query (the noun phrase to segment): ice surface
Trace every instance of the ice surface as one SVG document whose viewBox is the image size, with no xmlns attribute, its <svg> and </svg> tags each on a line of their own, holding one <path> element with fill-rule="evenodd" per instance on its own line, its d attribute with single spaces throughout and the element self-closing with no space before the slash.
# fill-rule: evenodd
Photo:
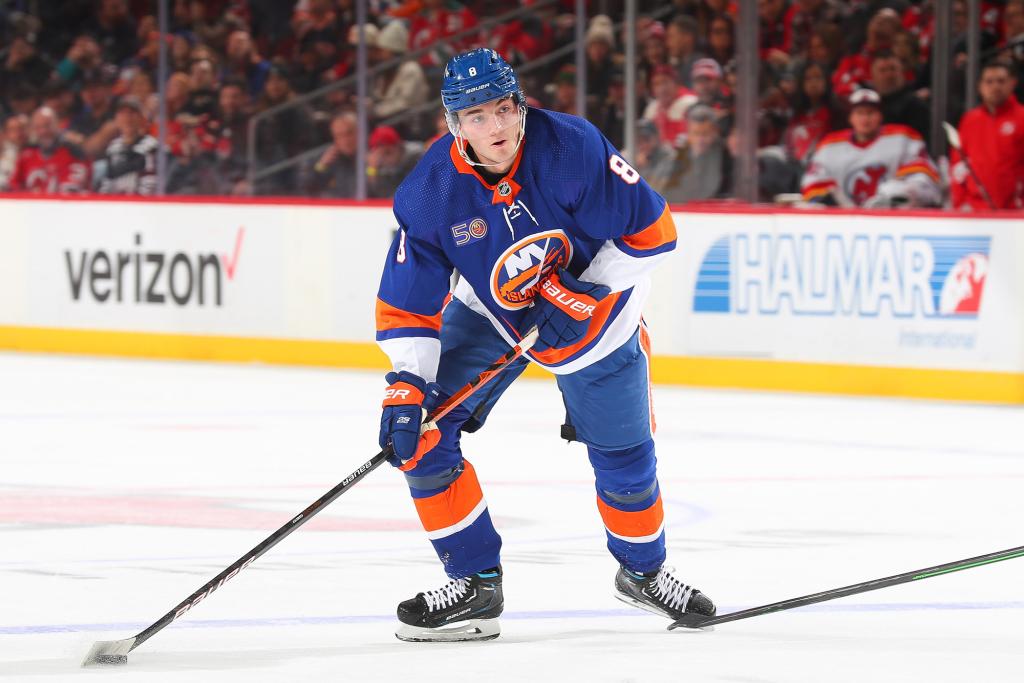
<svg viewBox="0 0 1024 683">
<path fill-rule="evenodd" d="M 401 599 L 445 581 L 398 474 L 385 466 L 192 611 L 133 652 L 126 667 L 82 670 L 77 665 L 93 641 L 127 638 L 147 626 L 375 453 L 381 377 L 374 373 L 0 354 L 0 679 L 16 681 L 110 680 L 131 681 L 485 680 L 702 681 L 1020 681 L 1024 663 L 1024 560 L 1015 560 L 797 610 L 719 626 L 713 633 L 666 632 L 667 622 L 621 604 L 610 595 L 616 566 L 606 552 L 584 448 L 559 442 L 560 397 L 551 382 L 522 381 L 512 388 L 484 430 L 463 440 L 504 540 L 506 611 L 499 640 L 473 644 L 407 644 L 394 639 L 394 607 Z M 670 560 L 682 577 L 712 595 L 724 612 L 1023 544 L 1024 412 L 1021 408 L 657 388 L 659 470 L 665 503 Z"/>
</svg>

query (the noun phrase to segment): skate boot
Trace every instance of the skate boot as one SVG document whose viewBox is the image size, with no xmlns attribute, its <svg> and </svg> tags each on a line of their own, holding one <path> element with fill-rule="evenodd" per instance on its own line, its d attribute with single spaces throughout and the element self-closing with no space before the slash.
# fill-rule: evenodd
<svg viewBox="0 0 1024 683">
<path fill-rule="evenodd" d="M 615 578 L 616 598 L 624 602 L 672 620 L 677 625 L 686 627 L 694 618 L 711 617 L 716 614 L 716 607 L 710 599 L 698 590 L 679 581 L 673 574 L 673 569 L 662 566 L 657 570 L 642 574 L 634 572 L 624 567 L 620 568 Z"/>
<path fill-rule="evenodd" d="M 501 568 L 497 567 L 460 579 L 453 580 L 440 588 L 424 592 L 399 604 L 396 614 L 401 624 L 396 633 L 396 637 L 404 641 L 417 642 L 447 642 L 488 640 L 498 637 L 500 630 L 497 618 L 503 611 Z"/>
</svg>

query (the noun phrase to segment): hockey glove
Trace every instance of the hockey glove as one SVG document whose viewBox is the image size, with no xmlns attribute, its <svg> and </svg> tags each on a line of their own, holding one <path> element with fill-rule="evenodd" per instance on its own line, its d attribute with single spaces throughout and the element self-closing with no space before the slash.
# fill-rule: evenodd
<svg viewBox="0 0 1024 683">
<path fill-rule="evenodd" d="M 534 351 L 563 348 L 579 342 L 586 334 L 596 305 L 610 293 L 610 287 L 593 283 L 580 281 L 564 268 L 545 279 L 524 321 L 524 330 L 536 324 L 539 334 L 538 341 L 533 347 Z"/>
<path fill-rule="evenodd" d="M 429 385 L 420 377 L 407 371 L 387 373 L 385 380 L 389 383 L 383 402 L 379 438 L 379 444 L 382 449 L 391 444 L 394 453 L 388 459 L 391 464 L 404 472 L 414 468 L 423 455 L 435 447 L 440 439 L 440 432 L 433 423 L 422 425 L 427 413 L 423 406 L 425 401 L 437 396 L 436 385 Z"/>
</svg>

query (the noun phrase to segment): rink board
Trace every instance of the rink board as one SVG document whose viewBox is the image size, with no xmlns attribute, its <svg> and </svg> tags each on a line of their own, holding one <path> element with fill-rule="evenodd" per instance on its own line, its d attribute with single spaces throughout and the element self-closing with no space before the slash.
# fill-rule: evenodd
<svg viewBox="0 0 1024 683">
<path fill-rule="evenodd" d="M 1024 268 L 1024 215 L 970 217 L 940 213 L 786 212 L 703 208 L 676 212 L 679 246 L 658 271 L 645 315 L 654 332 L 654 380 L 666 383 L 1024 403 Z M 382 369 L 387 361 L 374 345 L 373 305 L 383 257 L 397 225 L 387 205 L 350 203 L 56 200 L 16 199 L 0 200 L 0 348 L 32 351 L 280 363 Z"/>
</svg>

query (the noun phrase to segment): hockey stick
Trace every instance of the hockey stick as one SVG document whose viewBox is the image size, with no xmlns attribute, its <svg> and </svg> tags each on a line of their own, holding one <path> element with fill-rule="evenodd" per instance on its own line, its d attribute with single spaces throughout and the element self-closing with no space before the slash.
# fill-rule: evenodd
<svg viewBox="0 0 1024 683">
<path fill-rule="evenodd" d="M 1024 556 L 1024 545 L 1015 548 L 908 572 L 884 578 L 868 581 L 787 600 L 709 618 L 695 614 L 685 616 L 668 627 L 669 631 L 677 627 L 700 628 L 805 606 L 923 579 Z"/>
<path fill-rule="evenodd" d="M 388 459 L 392 452 L 389 446 L 358 468 L 329 491 L 247 553 L 237 560 L 154 623 L 133 637 L 114 641 L 99 641 L 94 643 L 83 661 L 82 666 L 101 664 L 125 664 L 129 653 L 158 632 L 185 614 L 314 516 Z M 533 327 L 518 344 L 456 392 L 426 418 L 425 425 L 439 420 L 464 401 L 478 389 L 520 357 L 534 345 L 538 336 L 537 328 Z"/>
<path fill-rule="evenodd" d="M 959 153 L 962 160 L 971 177 L 975 182 L 983 198 L 992 210 L 996 210 L 997 208 L 987 190 L 977 175 L 970 162 L 968 157 L 962 148 L 961 139 L 956 128 L 944 120 L 942 124 L 946 134 L 947 140 L 952 147 Z"/>
</svg>

